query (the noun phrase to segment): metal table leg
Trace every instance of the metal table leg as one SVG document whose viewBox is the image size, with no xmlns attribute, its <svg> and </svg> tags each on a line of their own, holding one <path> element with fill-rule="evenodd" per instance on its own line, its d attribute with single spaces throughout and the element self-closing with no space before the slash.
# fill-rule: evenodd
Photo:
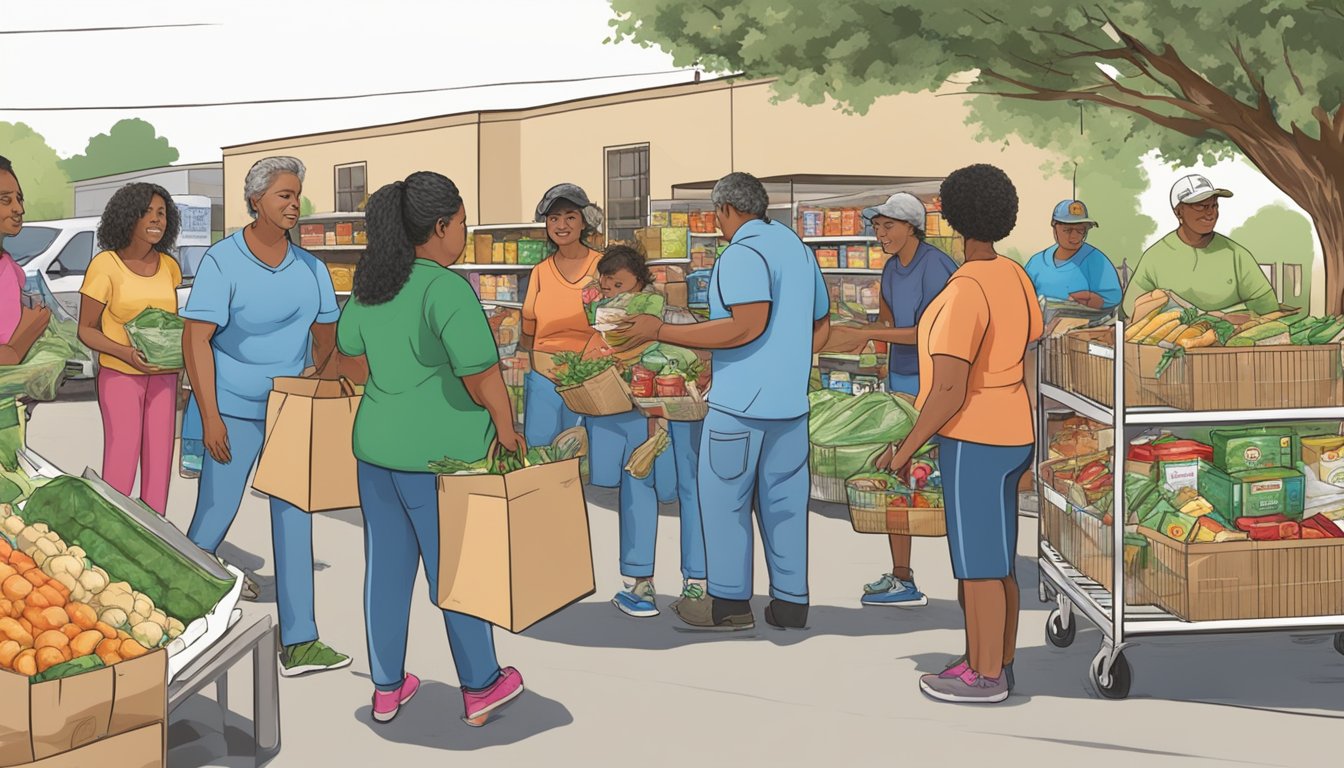
<svg viewBox="0 0 1344 768">
<path fill-rule="evenodd" d="M 254 681 L 254 703 L 253 712 L 256 761 L 258 766 L 266 759 L 278 753 L 280 748 L 280 721 L 278 679 L 278 658 L 275 650 L 277 630 L 274 626 L 269 629 L 270 636 L 255 645 L 253 651 Z"/>
</svg>

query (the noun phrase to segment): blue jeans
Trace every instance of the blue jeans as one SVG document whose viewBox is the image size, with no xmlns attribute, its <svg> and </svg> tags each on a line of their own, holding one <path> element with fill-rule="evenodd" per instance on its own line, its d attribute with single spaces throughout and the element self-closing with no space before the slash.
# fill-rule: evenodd
<svg viewBox="0 0 1344 768">
<path fill-rule="evenodd" d="M 625 414 L 589 418 L 591 481 L 593 485 L 619 488 L 619 545 L 621 574 L 628 579 L 652 578 L 654 571 L 658 518 L 657 474 L 661 472 L 668 483 L 676 488 L 681 504 L 682 573 L 684 578 L 705 578 L 705 563 L 694 467 L 696 443 L 691 442 L 692 424 L 670 423 L 671 446 L 655 463 L 654 473 L 640 481 L 623 470 L 634 450 L 648 439 L 648 419 L 634 411 Z"/>
<path fill-rule="evenodd" d="M 423 561 L 431 602 L 438 604 L 439 528 L 436 475 L 394 471 L 359 461 L 358 479 L 363 517 L 366 564 L 364 604 L 371 677 L 377 689 L 397 690 L 403 681 L 409 617 L 419 559 Z M 501 675 L 493 640 L 493 626 L 480 618 L 442 610 L 451 652 L 461 686 L 483 690 Z"/>
<path fill-rule="evenodd" d="M 903 374 L 891 372 L 888 377 L 887 388 L 888 392 L 893 394 L 900 393 L 907 394 L 911 396 L 918 396 L 919 392 L 920 382 L 918 374 Z"/>
<path fill-rule="evenodd" d="M 542 447 L 550 445 L 560 433 L 580 425 L 583 417 L 570 410 L 557 393 L 555 383 L 535 371 L 529 371 L 525 377 L 524 388 L 524 438 L 529 446 Z"/>
<path fill-rule="evenodd" d="M 807 570 L 809 475 L 808 416 L 785 420 L 753 420 L 712 409 L 706 418 L 699 456 L 698 477 L 708 569 L 708 592 L 715 598 L 746 601 L 752 596 L 753 534 L 751 513 L 754 501 L 761 528 L 772 598 L 800 604 L 808 604 Z"/>
<path fill-rule="evenodd" d="M 207 452 L 203 461 L 196 507 L 187 535 L 200 548 L 213 555 L 224 539 L 236 516 L 251 474 L 260 454 L 264 437 L 265 422 L 223 416 L 228 435 L 231 457 L 229 464 L 220 464 Z M 318 639 L 314 605 L 312 526 L 311 515 L 280 499 L 270 498 L 271 521 L 278 610 L 282 643 L 290 646 Z"/>
</svg>

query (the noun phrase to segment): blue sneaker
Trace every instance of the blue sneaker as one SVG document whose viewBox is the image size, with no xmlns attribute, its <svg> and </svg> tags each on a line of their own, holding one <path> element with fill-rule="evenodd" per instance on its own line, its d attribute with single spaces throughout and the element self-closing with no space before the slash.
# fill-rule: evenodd
<svg viewBox="0 0 1344 768">
<path fill-rule="evenodd" d="M 884 574 L 879 580 L 864 587 L 865 593 L 861 599 L 862 605 L 893 607 L 915 607 L 927 605 L 927 597 L 919 591 L 913 579 L 907 581 L 898 579 L 891 574 Z"/>
<path fill-rule="evenodd" d="M 630 616 L 644 618 L 660 615 L 656 604 L 656 594 L 651 580 L 640 580 L 632 587 L 617 593 L 612 601 L 620 610 Z"/>
</svg>

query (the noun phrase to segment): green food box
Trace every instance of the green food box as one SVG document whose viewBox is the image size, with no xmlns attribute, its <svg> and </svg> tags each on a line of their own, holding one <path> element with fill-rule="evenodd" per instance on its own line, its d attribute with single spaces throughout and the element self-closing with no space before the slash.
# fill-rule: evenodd
<svg viewBox="0 0 1344 768">
<path fill-rule="evenodd" d="M 518 264 L 523 265 L 533 265 L 540 264 L 546 258 L 547 244 L 541 240 L 524 238 L 518 241 Z"/>
<path fill-rule="evenodd" d="M 1211 432 L 1211 440 L 1215 465 L 1228 473 L 1235 473 L 1261 469 L 1282 468 L 1294 468 L 1302 453 L 1300 437 L 1292 427 L 1270 426 L 1266 427 L 1231 428 L 1216 429 Z"/>
<path fill-rule="evenodd" d="M 1187 459 L 1165 460 L 1159 459 L 1153 463 L 1153 478 L 1159 487 L 1175 492 L 1187 488 L 1197 488 L 1202 460 L 1195 458 Z"/>
<path fill-rule="evenodd" d="M 1220 518 L 1233 521 L 1241 517 L 1255 517 L 1279 514 L 1300 520 L 1304 510 L 1305 476 L 1295 469 L 1277 468 L 1228 473 L 1206 463 L 1199 470 L 1199 493 L 1211 503 Z"/>
</svg>

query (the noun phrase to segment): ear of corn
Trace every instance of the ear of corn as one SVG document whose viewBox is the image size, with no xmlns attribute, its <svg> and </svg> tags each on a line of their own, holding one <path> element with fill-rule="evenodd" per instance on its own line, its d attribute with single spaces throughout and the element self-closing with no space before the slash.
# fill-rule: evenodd
<svg viewBox="0 0 1344 768">
<path fill-rule="evenodd" d="M 1179 324 L 1178 320 L 1178 325 L 1159 341 L 1173 343 L 1183 334 L 1188 330 L 1188 326 Z"/>
<path fill-rule="evenodd" d="M 652 471 L 656 458 L 662 454 L 670 444 L 670 438 L 666 429 L 659 427 L 655 434 L 634 450 L 625 468 L 633 478 L 641 480 L 647 478 Z"/>
<path fill-rule="evenodd" d="M 1180 325 L 1179 319 L 1173 318 L 1155 329 L 1155 330 L 1142 339 L 1140 343 L 1149 344 L 1155 344 L 1159 342 Z"/>
<path fill-rule="evenodd" d="M 1160 310 L 1154 310 L 1130 324 L 1125 333 L 1125 341 L 1134 341 L 1141 337 L 1140 335 L 1147 326 L 1160 312 Z"/>
</svg>

